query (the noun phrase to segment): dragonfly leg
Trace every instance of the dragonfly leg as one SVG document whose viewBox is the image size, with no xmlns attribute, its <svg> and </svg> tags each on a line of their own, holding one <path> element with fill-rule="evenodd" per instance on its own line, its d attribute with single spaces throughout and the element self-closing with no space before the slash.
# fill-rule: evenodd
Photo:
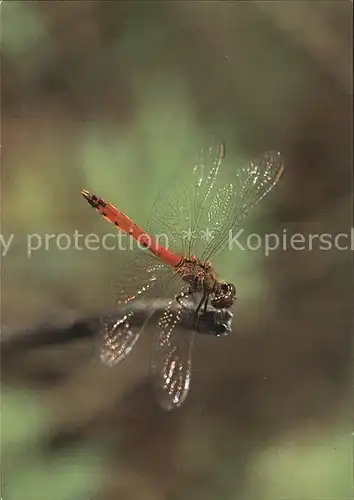
<svg viewBox="0 0 354 500">
<path fill-rule="evenodd" d="M 209 295 L 206 295 L 205 301 L 204 303 L 203 314 L 205 315 L 207 311 L 207 308 L 209 299 Z"/>
<path fill-rule="evenodd" d="M 194 318 L 193 327 L 196 328 L 198 324 L 199 320 L 199 312 L 204 302 L 204 313 L 205 313 L 207 305 L 208 300 L 208 296 L 207 294 L 203 294 L 202 298 L 199 303 L 194 313 Z"/>
</svg>

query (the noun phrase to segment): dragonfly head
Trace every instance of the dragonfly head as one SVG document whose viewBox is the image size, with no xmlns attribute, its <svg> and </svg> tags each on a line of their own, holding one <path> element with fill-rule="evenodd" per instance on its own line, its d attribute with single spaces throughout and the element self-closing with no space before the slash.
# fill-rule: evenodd
<svg viewBox="0 0 354 500">
<path fill-rule="evenodd" d="M 226 282 L 221 282 L 223 283 L 218 284 L 216 291 L 214 292 L 214 296 L 211 301 L 212 306 L 217 309 L 226 309 L 230 308 L 233 304 L 236 298 L 236 289 L 234 285 Z"/>
</svg>

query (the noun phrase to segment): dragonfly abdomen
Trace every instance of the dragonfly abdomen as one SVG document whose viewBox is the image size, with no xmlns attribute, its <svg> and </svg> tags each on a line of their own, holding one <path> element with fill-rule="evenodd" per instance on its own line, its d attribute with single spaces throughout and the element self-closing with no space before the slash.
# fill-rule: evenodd
<svg viewBox="0 0 354 500">
<path fill-rule="evenodd" d="M 102 217 L 124 233 L 130 236 L 142 246 L 142 247 L 147 249 L 164 263 L 174 267 L 178 265 L 181 260 L 181 256 L 170 251 L 166 248 L 158 244 L 155 238 L 147 233 L 139 226 L 135 223 L 123 212 L 110 203 L 95 195 L 86 190 L 82 190 L 81 193 L 91 206 L 97 210 Z"/>
</svg>

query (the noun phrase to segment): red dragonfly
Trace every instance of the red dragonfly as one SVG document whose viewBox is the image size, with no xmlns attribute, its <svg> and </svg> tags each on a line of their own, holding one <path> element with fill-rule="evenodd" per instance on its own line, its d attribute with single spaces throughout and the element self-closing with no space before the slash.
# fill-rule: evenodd
<svg viewBox="0 0 354 500">
<path fill-rule="evenodd" d="M 123 288 L 120 292 L 118 304 L 126 306 L 137 300 L 154 296 L 154 300 L 150 300 L 150 311 L 143 326 L 136 326 L 134 319 L 135 309 L 123 313 L 119 319 L 105 325 L 102 332 L 101 359 L 106 365 L 112 366 L 123 360 L 133 347 L 141 332 L 156 310 L 159 285 L 165 296 L 171 297 L 158 322 L 151 357 L 151 370 L 158 401 L 163 408 L 169 410 L 182 406 L 190 388 L 192 347 L 199 318 L 206 313 L 209 301 L 215 310 L 229 309 L 236 299 L 236 290 L 234 285 L 220 279 L 209 261 L 227 247 L 231 232 L 240 227 L 240 222 L 250 208 L 254 206 L 276 185 L 284 170 L 283 157 L 277 152 L 268 152 L 240 168 L 233 171 L 227 182 L 222 181 L 222 164 L 225 157 L 225 145 L 223 141 L 216 149 L 210 148 L 192 169 L 187 169 L 183 177 L 178 175 L 161 191 L 156 200 L 145 231 L 120 210 L 108 202 L 86 190 L 80 191 L 86 200 L 108 221 L 114 225 L 134 242 L 135 249 L 124 252 L 127 261 L 120 274 Z M 194 303 L 193 328 L 189 331 L 183 328 L 180 323 L 182 312 L 191 299 Z M 164 238 L 164 245 L 160 244 L 161 234 Z"/>
</svg>

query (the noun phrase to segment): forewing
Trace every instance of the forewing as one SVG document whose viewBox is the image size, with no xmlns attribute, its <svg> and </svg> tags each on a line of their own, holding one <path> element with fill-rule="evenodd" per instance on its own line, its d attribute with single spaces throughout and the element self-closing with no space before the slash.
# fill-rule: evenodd
<svg viewBox="0 0 354 500">
<path fill-rule="evenodd" d="M 284 169 L 284 161 L 279 152 L 267 152 L 258 158 L 250 162 L 235 172 L 235 179 L 233 183 L 227 184 L 217 190 L 209 207 L 207 218 L 207 227 L 209 239 L 200 255 L 201 259 L 208 260 L 225 248 L 231 231 L 239 227 L 241 221 L 251 208 L 258 204 L 272 189 L 276 185 L 282 174 Z"/>
<path fill-rule="evenodd" d="M 199 249 L 205 246 L 203 232 L 198 229 L 205 226 L 207 211 L 212 199 L 216 183 L 224 155 L 225 148 L 223 142 L 216 147 L 201 152 L 198 162 L 191 168 L 179 170 L 162 190 L 157 197 L 147 224 L 147 231 L 154 235 L 163 235 L 164 239 L 160 240 L 164 246 L 181 253 L 185 256 L 198 255 Z"/>
<path fill-rule="evenodd" d="M 191 370 L 192 350 L 195 333 L 193 330 L 182 329 L 179 325 L 182 312 L 182 306 L 176 307 L 175 299 L 170 301 L 158 324 L 158 329 L 154 339 L 151 360 L 151 369 L 155 391 L 159 402 L 162 407 L 167 410 L 171 410 L 181 406 L 185 400 L 189 390 L 191 378 Z M 188 293 L 184 292 L 184 298 L 188 298 Z"/>
</svg>

